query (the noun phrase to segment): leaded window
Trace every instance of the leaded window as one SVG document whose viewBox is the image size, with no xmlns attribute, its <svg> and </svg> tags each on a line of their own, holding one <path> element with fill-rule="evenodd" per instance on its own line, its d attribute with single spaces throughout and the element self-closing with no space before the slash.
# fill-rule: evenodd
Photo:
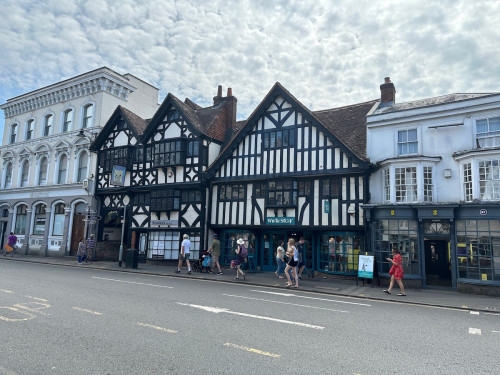
<svg viewBox="0 0 500 375">
<path fill-rule="evenodd" d="M 100 165 L 103 169 L 104 172 L 111 172 L 114 165 L 118 166 L 122 166 L 128 168 L 129 166 L 129 149 L 128 145 L 123 147 L 119 147 L 105 150 L 100 152 Z"/>
<path fill-rule="evenodd" d="M 311 191 L 311 181 L 299 181 L 298 184 L 298 196 L 306 197 L 310 195 Z"/>
<path fill-rule="evenodd" d="M 175 189 L 167 189 L 165 190 L 160 190 L 152 191 L 150 196 L 151 206 L 151 211 L 163 211 L 180 210 L 180 201 L 181 195 L 179 190 Z"/>
<path fill-rule="evenodd" d="M 188 157 L 196 157 L 200 155 L 200 142 L 197 140 L 190 140 L 188 144 Z"/>
<path fill-rule="evenodd" d="M 201 191 L 199 190 L 184 190 L 182 193 L 182 203 L 189 204 L 196 203 L 200 203 L 201 201 Z"/>
<path fill-rule="evenodd" d="M 292 207 L 297 205 L 298 187 L 297 181 L 285 180 L 278 180 L 276 181 L 271 181 L 268 183 L 267 198 L 267 207 Z"/>
<path fill-rule="evenodd" d="M 398 155 L 417 154 L 418 150 L 417 129 L 409 129 L 407 130 L 402 130 L 398 131 Z"/>
<path fill-rule="evenodd" d="M 326 179 L 322 180 L 322 196 L 325 197 L 338 197 L 340 189 L 339 190 L 340 180 L 339 178 L 328 178 L 330 179 Z"/>
<path fill-rule="evenodd" d="M 263 150 L 270 149 L 291 147 L 295 146 L 295 129 L 282 129 L 278 130 L 267 131 L 263 135 Z"/>
<path fill-rule="evenodd" d="M 173 141 L 164 141 L 153 144 L 153 159 L 154 165 L 158 167 L 163 166 L 170 166 L 183 165 L 185 162 L 185 156 L 184 143 L 181 139 Z"/>
<path fill-rule="evenodd" d="M 219 185 L 219 201 L 243 201 L 245 198 L 245 185 L 241 184 L 230 184 L 226 185 Z"/>
<path fill-rule="evenodd" d="M 150 204 L 150 194 L 149 192 L 145 192 L 143 193 L 136 193 L 134 197 L 134 205 L 139 206 L 149 206 Z"/>
<path fill-rule="evenodd" d="M 254 186 L 254 197 L 257 198 L 266 198 L 266 183 L 255 183 Z"/>
</svg>

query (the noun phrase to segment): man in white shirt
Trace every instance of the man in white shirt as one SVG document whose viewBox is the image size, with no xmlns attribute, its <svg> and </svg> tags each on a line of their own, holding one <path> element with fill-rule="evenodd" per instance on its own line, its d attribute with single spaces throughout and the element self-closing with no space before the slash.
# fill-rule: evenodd
<svg viewBox="0 0 500 375">
<path fill-rule="evenodd" d="M 179 258 L 178 267 L 176 272 L 179 274 L 182 266 L 183 260 L 185 258 L 188 269 L 188 274 L 191 274 L 191 268 L 189 260 L 190 254 L 190 247 L 191 243 L 190 242 L 188 234 L 184 234 L 182 243 L 181 244 L 181 249 L 179 253 Z"/>
</svg>

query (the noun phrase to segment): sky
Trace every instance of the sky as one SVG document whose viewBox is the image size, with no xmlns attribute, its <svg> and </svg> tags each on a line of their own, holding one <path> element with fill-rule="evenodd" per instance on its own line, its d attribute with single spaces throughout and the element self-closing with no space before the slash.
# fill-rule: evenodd
<svg viewBox="0 0 500 375">
<path fill-rule="evenodd" d="M 277 81 L 290 91 L 299 101 L 311 110 L 333 108 L 379 98 L 384 77 L 390 77 L 396 88 L 396 103 L 455 93 L 500 92 L 500 1 L 466 0 L 379 0 L 273 0 L 210 1 L 196 0 L 0 0 L 0 105 L 14 97 L 106 65 L 121 74 L 130 73 L 159 88 L 159 103 L 169 92 L 182 100 L 189 98 L 201 106 L 209 106 L 217 92 L 217 85 L 223 85 L 223 96 L 229 86 L 238 100 L 238 120 L 247 118 Z M 0 117 L 0 127 L 3 135 L 4 119 L 3 113 Z"/>
</svg>

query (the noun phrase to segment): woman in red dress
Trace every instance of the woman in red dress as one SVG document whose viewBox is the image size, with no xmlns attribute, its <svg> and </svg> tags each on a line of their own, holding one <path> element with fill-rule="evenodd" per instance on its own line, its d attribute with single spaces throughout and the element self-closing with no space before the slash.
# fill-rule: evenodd
<svg viewBox="0 0 500 375">
<path fill-rule="evenodd" d="M 400 290 L 399 296 L 406 296 L 406 295 L 402 281 L 404 275 L 402 263 L 402 258 L 398 249 L 395 246 L 392 250 L 393 258 L 385 258 L 393 264 L 389 272 L 391 276 L 390 284 L 388 289 L 382 291 L 390 295 L 392 290 L 394 285 L 394 281 L 396 280 L 399 286 Z"/>
</svg>

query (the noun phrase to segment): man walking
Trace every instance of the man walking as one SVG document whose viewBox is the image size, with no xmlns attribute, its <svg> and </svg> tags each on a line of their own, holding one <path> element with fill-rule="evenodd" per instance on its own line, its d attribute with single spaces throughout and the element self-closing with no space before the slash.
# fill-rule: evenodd
<svg viewBox="0 0 500 375">
<path fill-rule="evenodd" d="M 10 234 L 7 241 L 7 244 L 4 250 L 4 256 L 6 256 L 7 252 L 10 252 L 11 253 L 11 257 L 13 257 L 15 247 L 16 247 L 17 242 L 17 238 L 12 231 Z"/>
<path fill-rule="evenodd" d="M 179 253 L 179 258 L 178 267 L 176 272 L 179 274 L 182 266 L 183 260 L 184 259 L 186 260 L 186 264 L 188 268 L 188 274 L 191 274 L 191 268 L 189 260 L 190 254 L 190 247 L 191 243 L 190 242 L 188 234 L 184 234 L 182 243 L 181 244 L 181 249 Z"/>
<path fill-rule="evenodd" d="M 299 262 L 297 266 L 298 274 L 298 278 L 302 280 L 302 274 L 305 268 L 305 264 L 304 259 L 305 261 L 304 244 L 305 240 L 304 237 L 300 237 L 300 239 L 297 245 L 297 249 L 299 254 Z"/>
<path fill-rule="evenodd" d="M 213 241 L 209 250 L 212 256 L 212 267 L 211 272 L 213 272 L 215 268 L 215 264 L 217 266 L 218 270 L 218 275 L 222 275 L 222 274 L 219 261 L 220 253 L 220 242 L 218 239 L 218 235 L 214 233 L 213 237 Z"/>
</svg>

